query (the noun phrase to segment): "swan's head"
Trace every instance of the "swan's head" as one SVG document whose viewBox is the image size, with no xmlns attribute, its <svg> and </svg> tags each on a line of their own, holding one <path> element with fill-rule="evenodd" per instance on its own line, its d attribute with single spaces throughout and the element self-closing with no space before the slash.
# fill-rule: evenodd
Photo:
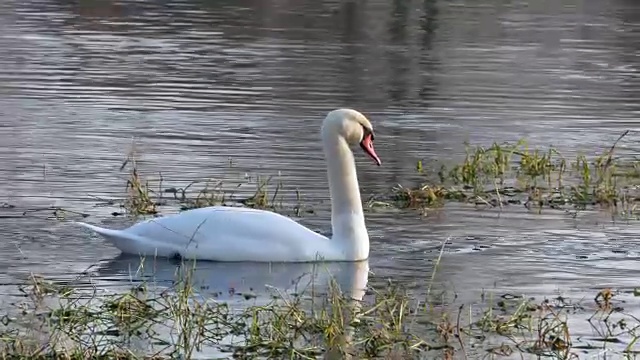
<svg viewBox="0 0 640 360">
<path fill-rule="evenodd" d="M 330 112 L 325 119 L 322 128 L 322 133 L 324 137 L 329 136 L 338 136 L 344 138 L 349 145 L 354 145 L 359 144 L 366 154 L 368 154 L 380 167 L 381 161 L 374 149 L 373 143 L 374 137 L 374 133 L 372 124 L 364 115 L 357 111 L 352 109 L 338 109 Z"/>
</svg>

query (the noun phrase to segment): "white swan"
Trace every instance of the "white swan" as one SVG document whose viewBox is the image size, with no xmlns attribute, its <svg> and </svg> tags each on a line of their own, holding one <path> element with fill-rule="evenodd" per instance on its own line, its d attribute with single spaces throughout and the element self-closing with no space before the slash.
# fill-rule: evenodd
<svg viewBox="0 0 640 360">
<path fill-rule="evenodd" d="M 369 253 L 369 239 L 365 223 L 353 154 L 348 145 L 359 143 L 362 148 L 379 166 L 381 162 L 373 147 L 374 132 L 370 121 L 359 112 L 351 109 L 339 109 L 329 112 L 323 122 L 321 130 L 325 157 L 327 161 L 331 203 L 332 238 L 328 238 L 309 229 L 289 218 L 269 211 L 235 207 L 215 206 L 185 211 L 177 214 L 146 220 L 123 230 L 111 230 L 80 222 L 76 222 L 98 233 L 108 240 L 123 253 L 147 256 L 173 257 L 217 261 L 296 262 L 329 261 L 355 261 L 368 259 Z"/>
</svg>

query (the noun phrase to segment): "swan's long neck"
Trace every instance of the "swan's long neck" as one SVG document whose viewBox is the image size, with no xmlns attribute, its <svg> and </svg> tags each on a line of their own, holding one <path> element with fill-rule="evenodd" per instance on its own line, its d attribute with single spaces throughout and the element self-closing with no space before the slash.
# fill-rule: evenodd
<svg viewBox="0 0 640 360">
<path fill-rule="evenodd" d="M 369 252 L 369 238 L 366 228 L 353 154 L 346 141 L 343 137 L 323 132 L 323 140 L 328 169 L 328 178 L 331 198 L 332 220 L 332 241 L 338 241 L 342 243 L 345 257 L 349 260 L 362 260 L 368 258 Z"/>
</svg>

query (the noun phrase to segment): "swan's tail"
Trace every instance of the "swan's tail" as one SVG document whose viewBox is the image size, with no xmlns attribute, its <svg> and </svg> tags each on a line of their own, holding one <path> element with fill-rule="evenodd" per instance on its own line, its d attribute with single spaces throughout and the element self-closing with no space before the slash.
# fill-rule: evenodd
<svg viewBox="0 0 640 360">
<path fill-rule="evenodd" d="M 122 231 L 103 228 L 97 226 L 82 222 L 75 221 L 72 223 L 74 223 L 91 230 L 99 234 L 108 239 L 115 238 L 123 238 L 128 237 Z"/>
<path fill-rule="evenodd" d="M 74 221 L 74 223 L 91 230 L 99 234 L 115 246 L 120 250 L 125 253 L 137 253 L 137 245 L 142 239 L 138 236 L 127 232 L 122 230 L 116 230 L 108 229 L 89 224 L 87 223 Z"/>
</svg>

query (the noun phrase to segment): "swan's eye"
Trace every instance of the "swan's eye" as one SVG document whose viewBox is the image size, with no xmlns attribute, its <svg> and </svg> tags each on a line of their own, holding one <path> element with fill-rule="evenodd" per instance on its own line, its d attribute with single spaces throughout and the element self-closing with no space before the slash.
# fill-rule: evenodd
<svg viewBox="0 0 640 360">
<path fill-rule="evenodd" d="M 374 134 L 373 130 L 368 128 L 364 126 L 362 126 L 363 128 L 363 138 L 368 138 L 366 137 L 370 136 L 370 140 L 372 140 L 373 141 L 375 137 Z"/>
</svg>

